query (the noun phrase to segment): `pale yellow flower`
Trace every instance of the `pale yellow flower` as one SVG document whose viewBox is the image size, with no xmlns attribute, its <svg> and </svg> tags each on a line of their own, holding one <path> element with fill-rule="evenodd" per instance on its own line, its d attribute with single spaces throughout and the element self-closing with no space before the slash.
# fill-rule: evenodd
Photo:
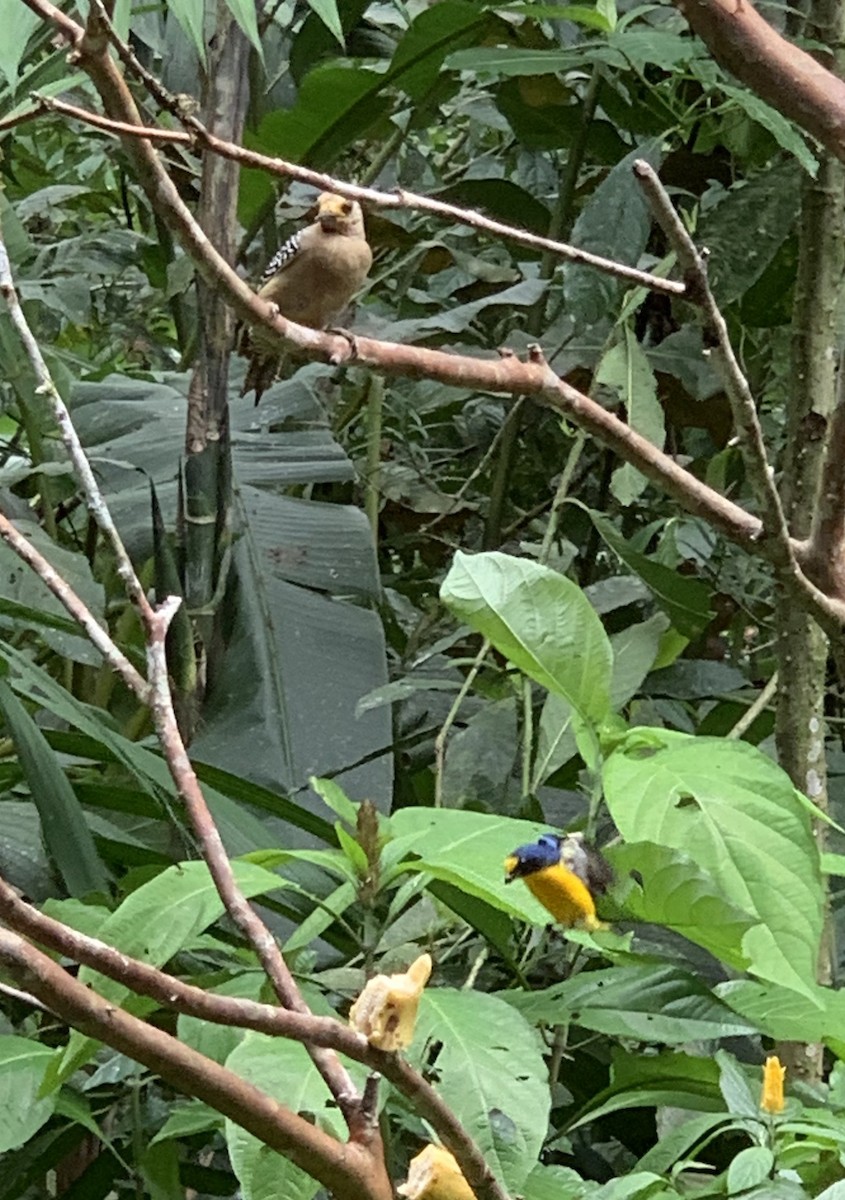
<svg viewBox="0 0 845 1200">
<path fill-rule="evenodd" d="M 781 1065 L 778 1056 L 768 1056 L 763 1069 L 763 1080 L 760 1106 L 763 1111 L 772 1114 L 778 1114 L 783 1112 L 785 1107 L 784 1094 L 784 1080 L 787 1068 Z"/>
<path fill-rule="evenodd" d="M 398 1194 L 408 1200 L 475 1200 L 475 1195 L 463 1176 L 453 1155 L 442 1147 L 429 1143 L 410 1163 L 407 1181 L 396 1189 Z"/>
<path fill-rule="evenodd" d="M 369 981 L 350 1010 L 349 1021 L 352 1028 L 366 1036 L 370 1044 L 383 1050 L 394 1051 L 404 1048 L 412 1043 L 420 997 L 432 971 L 432 960 L 428 954 L 423 954 L 415 960 L 404 974 L 376 976 Z"/>
</svg>

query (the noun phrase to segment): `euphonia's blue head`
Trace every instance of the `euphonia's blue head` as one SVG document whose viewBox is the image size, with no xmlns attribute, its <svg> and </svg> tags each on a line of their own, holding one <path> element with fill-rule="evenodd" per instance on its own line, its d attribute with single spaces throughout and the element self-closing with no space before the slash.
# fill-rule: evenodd
<svg viewBox="0 0 845 1200">
<path fill-rule="evenodd" d="M 516 879 L 526 876 L 559 863 L 561 859 L 561 847 L 563 839 L 559 835 L 548 833 L 540 836 L 536 842 L 517 847 L 505 860 L 506 882 L 511 882 Z"/>
</svg>

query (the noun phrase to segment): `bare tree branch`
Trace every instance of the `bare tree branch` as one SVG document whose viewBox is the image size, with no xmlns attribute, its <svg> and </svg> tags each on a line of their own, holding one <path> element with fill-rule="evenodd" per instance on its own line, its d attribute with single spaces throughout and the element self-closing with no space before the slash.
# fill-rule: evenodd
<svg viewBox="0 0 845 1200">
<path fill-rule="evenodd" d="M 805 51 L 792 44 L 774 30 L 755 9 L 750 0 L 675 0 L 675 4 L 718 62 L 760 97 L 820 141 L 836 157 L 845 163 L 845 82 Z"/>
<path fill-rule="evenodd" d="M 122 137 L 129 136 L 154 142 L 179 143 L 192 147 L 200 145 L 220 156 L 275 175 L 294 179 L 324 191 L 332 191 L 380 208 L 424 211 L 534 249 L 546 251 L 566 260 L 588 265 L 631 284 L 664 294 L 679 296 L 684 294 L 685 284 L 602 257 L 577 247 L 496 221 L 482 214 L 402 189 L 391 192 L 355 185 L 326 174 L 248 149 L 214 135 L 193 116 L 173 106 L 182 121 L 189 126 L 190 132 L 175 131 L 114 120 L 53 98 L 36 96 L 37 105 L 27 115 L 28 120 L 45 111 L 54 111 Z"/>
<path fill-rule="evenodd" d="M 0 536 L 19 558 L 29 566 L 57 598 L 114 670 L 121 675 L 127 685 L 143 702 L 148 702 L 150 697 L 149 685 L 113 641 L 108 633 L 99 623 L 77 594 L 55 570 L 49 562 L 15 527 L 6 516 L 0 513 Z M 2 258 L 2 243 L 0 243 L 0 258 Z"/>
<path fill-rule="evenodd" d="M 177 1089 L 201 1099 L 316 1178 L 340 1200 L 392 1200 L 392 1189 L 383 1167 L 371 1154 L 353 1143 L 341 1144 L 328 1134 L 222 1066 L 204 1056 L 167 1033 L 128 1014 L 81 983 L 15 933 L 0 928 L 0 960 L 21 987 L 73 1027 L 142 1063 Z"/>
<path fill-rule="evenodd" d="M 0 877 L 0 916 L 9 927 L 75 962 L 88 966 L 139 994 L 151 997 L 164 1007 L 211 1022 L 250 1029 L 337 1051 L 355 1061 L 361 1062 L 386 1079 L 415 1106 L 416 1112 L 428 1122 L 456 1158 L 480 1200 L 508 1200 L 489 1169 L 481 1151 L 434 1089 L 401 1056 L 371 1047 L 363 1036 L 336 1019 L 296 1012 L 242 998 L 210 993 L 126 955 L 105 943 L 74 930 L 43 913 L 19 897 L 13 888 Z"/>
<path fill-rule="evenodd" d="M 704 344 L 711 347 L 718 364 L 729 400 L 749 482 L 762 514 L 763 531 L 775 544 L 775 551 L 788 563 L 793 556 L 786 522 L 768 458 L 753 394 L 733 350 L 724 317 L 718 307 L 709 284 L 706 262 L 676 211 L 657 174 L 646 160 L 638 160 L 634 165 L 634 173 L 641 185 L 656 218 L 676 253 L 688 285 L 688 299 L 700 309 L 704 322 Z"/>
</svg>

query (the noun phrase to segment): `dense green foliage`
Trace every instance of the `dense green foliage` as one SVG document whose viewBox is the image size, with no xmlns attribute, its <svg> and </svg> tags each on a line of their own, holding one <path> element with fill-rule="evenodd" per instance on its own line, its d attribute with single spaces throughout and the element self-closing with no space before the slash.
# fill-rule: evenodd
<svg viewBox="0 0 845 1200">
<path fill-rule="evenodd" d="M 729 736 L 776 665 L 771 574 L 547 408 L 422 380 L 392 379 L 379 390 L 362 370 L 309 365 L 269 391 L 257 410 L 239 394 L 244 364 L 232 358 L 229 413 L 234 515 L 211 608 L 223 635 L 205 639 L 192 758 L 245 894 L 258 898 L 315 1012 L 344 1014 L 369 974 L 401 969 L 424 949 L 436 963 L 409 1054 L 478 1142 L 509 1195 L 539 1200 L 730 1196 L 843 1200 L 845 1010 L 834 983 L 816 978 L 828 874 L 845 873 L 845 857 L 819 854 L 812 807 L 774 760 L 772 710 Z M 774 462 L 782 451 L 801 186 L 819 167 L 812 148 L 784 118 L 723 74 L 671 7 L 487 4 L 470 0 L 417 4 L 283 0 L 261 12 L 234 0 L 229 7 L 253 45 L 248 146 L 384 190 L 399 185 L 663 274 L 675 264 L 630 171 L 635 157 L 652 162 L 712 262 L 712 282 L 755 394 Z M 266 982 L 228 922 L 180 808 L 145 711 L 102 662 L 48 591 L 0 546 L 0 870 L 52 916 L 213 991 L 267 999 Z M 20 297 L 145 583 L 162 594 L 182 585 L 192 552 L 183 521 L 185 404 L 200 318 L 192 264 L 156 217 L 111 135 L 45 112 L 2 133 L 0 220 Z M 351 324 L 368 336 L 486 356 L 540 342 L 552 367 L 736 501 L 749 501 L 729 408 L 691 307 L 412 209 L 367 213 L 376 262 Z M 199 1101 L 179 1099 L 152 1074 L 10 995 L 0 1018 L 0 1200 L 42 1196 L 49 1170 L 87 1197 L 221 1195 L 311 1200 L 319 1185 Z M 144 669 L 141 629 L 83 503 L 22 346 L 2 311 L 0 505 L 82 596 L 132 661 Z M 504 856 L 547 828 L 579 828 L 605 848 L 617 880 L 600 909 L 608 930 L 555 932 L 525 887 L 503 883 Z M 302 1045 L 156 1011 L 152 1019 L 340 1135 L 343 1128 Z M 0 122 L 27 111 L 32 91 L 98 108 L 93 87 L 20 0 L 6 0 L 0 64 Z M 200 0 L 118 7 L 114 21 L 171 91 L 199 94 L 211 15 Z M 312 190 L 244 169 L 238 194 L 243 268 L 250 275 L 308 208 Z M 759 1111 L 760 1065 L 776 1040 L 826 1043 L 829 1072 L 804 1085 L 790 1078 L 784 1119 Z M 383 1089 L 389 1170 L 398 1181 L 428 1132 L 407 1102 Z M 184 198 L 195 207 L 200 157 L 180 144 L 161 149 Z M 135 1013 L 155 1009 L 84 968 L 82 978 Z M 840 739 L 830 737 L 832 816 L 841 813 Z M 363 799 L 381 812 L 377 844 L 360 818 Z"/>
</svg>

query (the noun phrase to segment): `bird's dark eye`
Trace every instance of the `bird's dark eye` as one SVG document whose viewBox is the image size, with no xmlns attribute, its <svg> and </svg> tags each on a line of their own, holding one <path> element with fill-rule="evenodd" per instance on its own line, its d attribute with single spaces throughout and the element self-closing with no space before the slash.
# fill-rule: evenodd
<svg viewBox="0 0 845 1200">
<path fill-rule="evenodd" d="M 353 209 L 353 205 L 351 201 L 345 201 L 342 206 L 342 211 L 344 215 L 350 215 Z"/>
</svg>

